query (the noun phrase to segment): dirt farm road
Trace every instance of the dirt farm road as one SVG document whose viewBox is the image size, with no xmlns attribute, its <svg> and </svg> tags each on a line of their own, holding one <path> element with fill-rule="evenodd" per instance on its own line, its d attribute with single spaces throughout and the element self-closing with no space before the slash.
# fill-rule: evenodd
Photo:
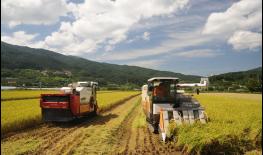
<svg viewBox="0 0 263 155">
<path fill-rule="evenodd" d="M 16 152 L 19 154 L 72 154 L 182 154 L 176 150 L 172 145 L 167 145 L 160 142 L 158 136 L 150 132 L 146 125 L 139 127 L 134 126 L 140 118 L 142 114 L 140 103 L 140 97 L 136 96 L 110 110 L 100 114 L 98 116 L 77 122 L 66 124 L 44 124 L 38 127 L 20 132 L 1 140 L 2 149 L 1 153 L 8 154 L 8 145 L 20 145 L 21 141 L 28 139 L 38 144 L 37 147 L 33 147 L 29 149 L 25 148 L 22 152 Z"/>
</svg>

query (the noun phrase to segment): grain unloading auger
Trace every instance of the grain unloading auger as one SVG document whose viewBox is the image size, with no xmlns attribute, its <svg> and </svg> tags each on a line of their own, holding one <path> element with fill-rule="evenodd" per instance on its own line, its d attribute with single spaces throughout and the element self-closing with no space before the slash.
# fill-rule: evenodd
<svg viewBox="0 0 263 155">
<path fill-rule="evenodd" d="M 154 133 L 160 133 L 163 141 L 165 141 L 167 134 L 170 130 L 168 128 L 170 121 L 174 121 L 176 125 L 187 124 L 192 124 L 198 121 L 202 123 L 206 123 L 207 117 L 203 108 L 198 101 L 193 98 L 189 95 L 184 94 L 182 91 L 178 90 L 181 87 L 207 87 L 208 83 L 208 78 L 202 78 L 200 83 L 191 83 L 179 84 L 179 79 L 172 77 L 155 77 L 148 80 L 148 84 L 142 87 L 142 104 L 147 121 L 150 125 Z"/>
</svg>

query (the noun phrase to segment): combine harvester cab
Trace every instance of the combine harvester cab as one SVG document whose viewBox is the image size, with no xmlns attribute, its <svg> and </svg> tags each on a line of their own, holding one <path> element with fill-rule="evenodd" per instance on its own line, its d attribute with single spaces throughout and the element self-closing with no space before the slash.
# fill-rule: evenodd
<svg viewBox="0 0 263 155">
<path fill-rule="evenodd" d="M 168 127 L 170 122 L 174 121 L 176 125 L 187 124 L 192 124 L 197 121 L 202 123 L 206 123 L 206 115 L 204 109 L 197 100 L 194 99 L 189 95 L 184 94 L 183 91 L 178 90 L 178 88 L 183 87 L 202 87 L 207 86 L 208 81 L 202 81 L 202 83 L 184 84 L 179 84 L 179 79 L 172 77 L 156 77 L 148 80 L 148 84 L 142 87 L 142 104 L 144 112 L 146 116 L 146 119 L 150 126 L 150 127 L 154 133 L 159 133 L 161 136 L 163 141 L 165 141 L 169 131 Z"/>
<path fill-rule="evenodd" d="M 59 94 L 41 94 L 40 103 L 40 105 L 42 113 L 42 117 L 43 121 L 48 122 L 48 121 L 61 122 L 70 121 L 80 117 L 87 116 L 90 114 L 96 114 L 98 107 L 96 99 L 96 91 L 99 83 L 90 81 L 88 82 L 80 82 L 69 84 L 68 87 L 62 87 L 60 91 L 62 92 Z"/>
</svg>

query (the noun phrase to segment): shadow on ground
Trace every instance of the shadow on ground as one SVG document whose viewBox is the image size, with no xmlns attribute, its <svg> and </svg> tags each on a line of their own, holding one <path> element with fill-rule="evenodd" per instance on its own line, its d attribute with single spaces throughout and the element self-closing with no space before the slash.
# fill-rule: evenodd
<svg viewBox="0 0 263 155">
<path fill-rule="evenodd" d="M 118 115 L 109 113 L 111 114 L 103 115 L 89 116 L 80 118 L 69 122 L 52 122 L 48 123 L 49 128 L 50 127 L 55 127 L 53 126 L 64 128 L 70 128 L 78 126 L 82 126 L 87 127 L 91 125 L 102 125 L 106 123 L 112 119 L 119 117 L 118 116 Z"/>
</svg>

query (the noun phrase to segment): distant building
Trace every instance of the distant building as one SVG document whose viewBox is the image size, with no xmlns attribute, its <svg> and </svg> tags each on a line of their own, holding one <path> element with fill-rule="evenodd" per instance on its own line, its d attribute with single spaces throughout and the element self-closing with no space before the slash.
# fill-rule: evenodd
<svg viewBox="0 0 263 155">
<path fill-rule="evenodd" d="M 48 71 L 46 70 L 42 71 L 41 70 L 42 75 L 47 76 L 48 75 Z"/>
<path fill-rule="evenodd" d="M 206 85 L 205 90 L 208 90 L 208 87 L 210 83 L 209 82 L 209 78 L 207 77 L 202 77 L 200 81 L 201 84 L 204 84 L 206 81 Z"/>
<path fill-rule="evenodd" d="M 60 71 L 56 71 L 54 72 L 53 73 L 53 74 L 58 75 L 64 75 L 64 72 Z"/>
<path fill-rule="evenodd" d="M 18 79 L 17 78 L 7 77 L 5 78 L 1 78 L 1 83 L 7 83 L 8 85 L 12 85 L 12 86 L 16 85 Z"/>
<path fill-rule="evenodd" d="M 202 79 L 201 77 L 200 83 L 203 84 L 204 84 L 205 80 L 207 83 L 208 86 L 209 84 L 209 78 L 207 77 L 203 77 Z"/>
<path fill-rule="evenodd" d="M 72 73 L 69 71 L 64 71 L 64 74 L 68 76 L 72 76 Z"/>
</svg>

